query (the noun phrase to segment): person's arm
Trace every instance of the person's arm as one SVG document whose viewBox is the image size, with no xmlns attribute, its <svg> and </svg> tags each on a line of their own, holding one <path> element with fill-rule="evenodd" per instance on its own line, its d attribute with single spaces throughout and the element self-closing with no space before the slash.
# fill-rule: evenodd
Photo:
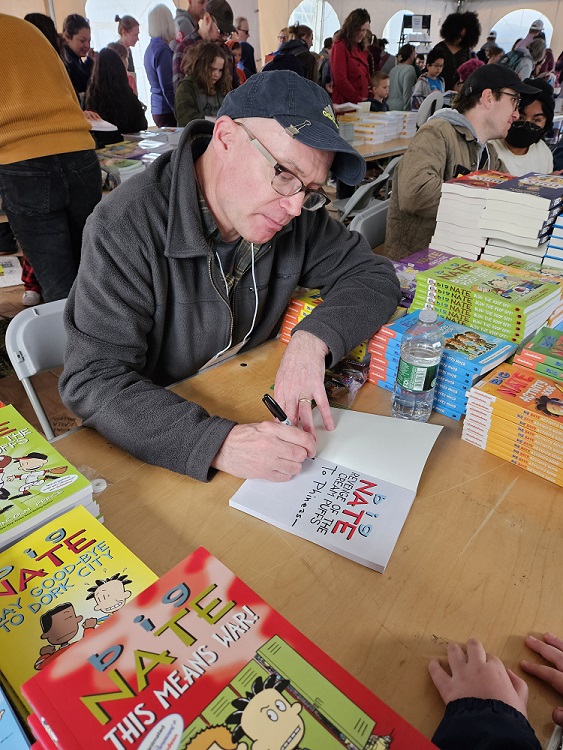
<svg viewBox="0 0 563 750">
<path fill-rule="evenodd" d="M 413 89 L 417 81 L 416 73 L 412 65 L 408 65 L 408 69 L 403 79 L 403 111 L 411 111 L 411 102 Z"/>
<path fill-rule="evenodd" d="M 417 81 L 414 87 L 412 94 L 412 98 L 411 105 L 412 109 L 418 110 L 423 102 L 427 95 L 427 83 L 426 78 L 423 74 Z"/>
<path fill-rule="evenodd" d="M 446 140 L 438 127 L 423 126 L 418 132 L 402 158 L 398 168 L 396 178 L 399 207 L 401 211 L 426 218 L 431 218 L 435 219 L 441 195 L 441 188 L 444 181 L 448 152 L 448 145 Z"/>
<path fill-rule="evenodd" d="M 163 47 L 158 52 L 155 58 L 155 71 L 158 78 L 159 84 L 164 100 L 172 112 L 174 111 L 174 92 L 172 80 L 172 61 L 173 55 L 172 50 L 168 47 Z"/>
<path fill-rule="evenodd" d="M 203 117 L 203 113 L 199 111 L 197 91 L 195 84 L 191 79 L 184 78 L 180 81 L 176 90 L 175 99 L 175 109 L 177 124 L 179 127 L 183 127 L 193 120 Z"/>
<path fill-rule="evenodd" d="M 361 95 L 350 81 L 348 77 L 348 58 L 350 54 L 344 43 L 340 44 L 334 44 L 331 50 L 330 59 L 333 87 L 337 88 L 338 94 L 346 101 L 356 104 L 361 100 Z"/>
<path fill-rule="evenodd" d="M 432 739 L 433 743 L 441 750 L 541 750 L 541 746 L 527 720 L 527 709 L 528 687 L 524 681 L 505 667 L 498 657 L 487 653 L 480 641 L 471 638 L 464 647 L 453 642 L 447 645 L 448 672 L 437 659 L 431 659 L 428 666 L 430 675 L 446 706 L 445 714 Z"/>
<path fill-rule="evenodd" d="M 323 383 L 325 368 L 332 366 L 357 345 L 367 339 L 389 319 L 400 299 L 399 282 L 390 261 L 374 253 L 361 235 L 349 231 L 340 223 L 331 218 L 324 209 L 296 224 L 296 242 L 304 242 L 306 247 L 305 263 L 299 282 L 303 287 L 319 288 L 324 302 L 294 328 L 291 339 L 277 374 L 274 394 L 294 424 L 300 419 L 305 430 L 313 432 L 310 403 L 298 399 L 314 399 L 319 407 L 326 427 L 330 429 L 332 424 Z M 305 231 L 306 235 L 301 239 L 300 231 Z"/>
</svg>

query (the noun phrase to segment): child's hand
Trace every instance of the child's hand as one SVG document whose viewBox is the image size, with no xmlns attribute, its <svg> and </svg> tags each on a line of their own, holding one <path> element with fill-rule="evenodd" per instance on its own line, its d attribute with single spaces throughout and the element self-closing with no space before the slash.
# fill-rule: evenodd
<svg viewBox="0 0 563 750">
<path fill-rule="evenodd" d="M 465 647 L 455 643 L 448 644 L 447 655 L 451 675 L 442 667 L 438 659 L 432 659 L 428 666 L 430 675 L 445 704 L 460 698 L 476 698 L 501 700 L 527 716 L 528 685 L 510 670 L 507 669 L 499 658 L 486 652 L 480 641 L 476 639 L 469 639 Z"/>
<path fill-rule="evenodd" d="M 544 681 L 563 695 L 563 641 L 551 633 L 545 633 L 542 640 L 530 635 L 525 639 L 526 645 L 532 650 L 539 654 L 547 661 L 554 665 L 553 667 L 525 660 L 520 661 L 521 668 L 528 673 L 533 675 Z M 553 712 L 553 721 L 563 727 L 563 707 L 556 707 Z"/>
</svg>

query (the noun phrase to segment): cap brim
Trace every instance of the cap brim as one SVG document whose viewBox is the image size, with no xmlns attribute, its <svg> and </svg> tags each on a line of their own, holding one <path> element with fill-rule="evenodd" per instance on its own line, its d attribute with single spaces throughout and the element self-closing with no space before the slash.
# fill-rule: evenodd
<svg viewBox="0 0 563 750">
<path fill-rule="evenodd" d="M 508 84 L 506 85 L 511 88 L 520 93 L 530 95 L 534 95 L 540 93 L 540 89 L 521 82 L 514 83 Z"/>
<path fill-rule="evenodd" d="M 302 122 L 296 121 L 288 116 L 277 115 L 273 118 L 284 128 L 292 126 L 299 129 L 299 133 L 294 136 L 298 141 L 318 150 L 335 152 L 331 170 L 336 177 L 347 185 L 354 186 L 360 183 L 365 176 L 366 164 L 364 157 L 349 143 L 345 140 L 331 127 L 317 124 L 314 129 L 302 126 Z"/>
</svg>

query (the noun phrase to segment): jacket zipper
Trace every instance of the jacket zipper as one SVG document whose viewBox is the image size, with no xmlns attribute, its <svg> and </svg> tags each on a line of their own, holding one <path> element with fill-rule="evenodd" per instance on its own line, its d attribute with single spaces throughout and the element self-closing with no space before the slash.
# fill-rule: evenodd
<svg viewBox="0 0 563 750">
<path fill-rule="evenodd" d="M 213 287 L 220 297 L 224 302 L 229 310 L 230 320 L 230 329 L 229 333 L 228 346 L 230 347 L 232 343 L 232 338 L 234 326 L 234 319 L 233 312 L 230 305 L 228 300 L 224 297 L 215 284 L 212 274 L 211 265 L 212 257 L 208 257 L 208 271 L 211 283 Z"/>
</svg>

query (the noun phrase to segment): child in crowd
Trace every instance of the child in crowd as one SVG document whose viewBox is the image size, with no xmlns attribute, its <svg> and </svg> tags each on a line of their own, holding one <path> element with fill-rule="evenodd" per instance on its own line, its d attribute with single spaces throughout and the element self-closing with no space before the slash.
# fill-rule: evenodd
<svg viewBox="0 0 563 750">
<path fill-rule="evenodd" d="M 389 107 L 386 101 L 389 94 L 389 76 L 387 73 L 378 70 L 372 75 L 371 80 L 372 93 L 370 111 L 381 112 L 389 111 Z"/>
<path fill-rule="evenodd" d="M 428 54 L 427 63 L 427 70 L 418 79 L 414 87 L 412 97 L 412 109 L 418 110 L 426 97 L 430 95 L 433 91 L 445 92 L 445 85 L 444 80 L 440 75 L 444 66 L 444 58 L 439 50 L 433 50 Z"/>
<path fill-rule="evenodd" d="M 448 673 L 437 658 L 431 659 L 428 666 L 431 678 L 446 705 L 445 714 L 431 741 L 441 750 L 542 750 L 540 745 L 527 719 L 528 686 L 524 681 L 504 665 L 499 658 L 486 652 L 481 642 L 471 638 L 465 646 L 451 642 L 447 649 Z M 526 646 L 555 666 L 552 667 L 526 660 L 520 662 L 521 669 L 547 683 L 559 693 L 563 693 L 563 641 L 551 633 L 545 633 L 542 639 L 529 635 L 525 640 Z M 563 707 L 555 707 L 551 717 L 556 724 L 563 725 Z"/>
<path fill-rule="evenodd" d="M 91 32 L 89 22 L 79 14 L 71 14 L 64 19 L 63 26 L 63 37 L 64 41 L 63 52 L 63 59 L 72 84 L 81 103 L 82 103 L 94 64 L 93 60 L 89 55 L 90 50 Z"/>
<path fill-rule="evenodd" d="M 235 67 L 239 80 L 240 84 L 244 83 L 246 80 L 246 75 L 243 69 L 239 68 L 238 65 L 241 59 L 242 53 L 242 48 L 240 42 L 234 40 L 230 40 L 226 42 L 226 46 L 230 49 L 234 59 Z"/>
<path fill-rule="evenodd" d="M 103 119 L 117 126 L 119 133 L 119 141 L 122 134 L 136 132 L 147 128 L 147 122 L 143 106 L 129 86 L 125 67 L 117 52 L 104 47 L 98 54 L 86 94 L 85 100 L 86 108 L 98 113 Z"/>
<path fill-rule="evenodd" d="M 193 120 L 216 116 L 226 94 L 231 88 L 231 77 L 228 67 L 226 58 L 220 46 L 213 42 L 201 42 L 188 48 L 182 61 L 181 70 L 184 76 L 178 85 L 175 97 L 175 109 L 178 126 L 184 126 Z"/>
<path fill-rule="evenodd" d="M 138 94 L 135 75 L 128 70 L 129 53 L 126 47 L 119 42 L 112 42 L 107 45 L 107 48 L 112 50 L 118 54 L 124 65 L 127 71 L 127 77 L 129 85 L 134 94 Z"/>
</svg>

